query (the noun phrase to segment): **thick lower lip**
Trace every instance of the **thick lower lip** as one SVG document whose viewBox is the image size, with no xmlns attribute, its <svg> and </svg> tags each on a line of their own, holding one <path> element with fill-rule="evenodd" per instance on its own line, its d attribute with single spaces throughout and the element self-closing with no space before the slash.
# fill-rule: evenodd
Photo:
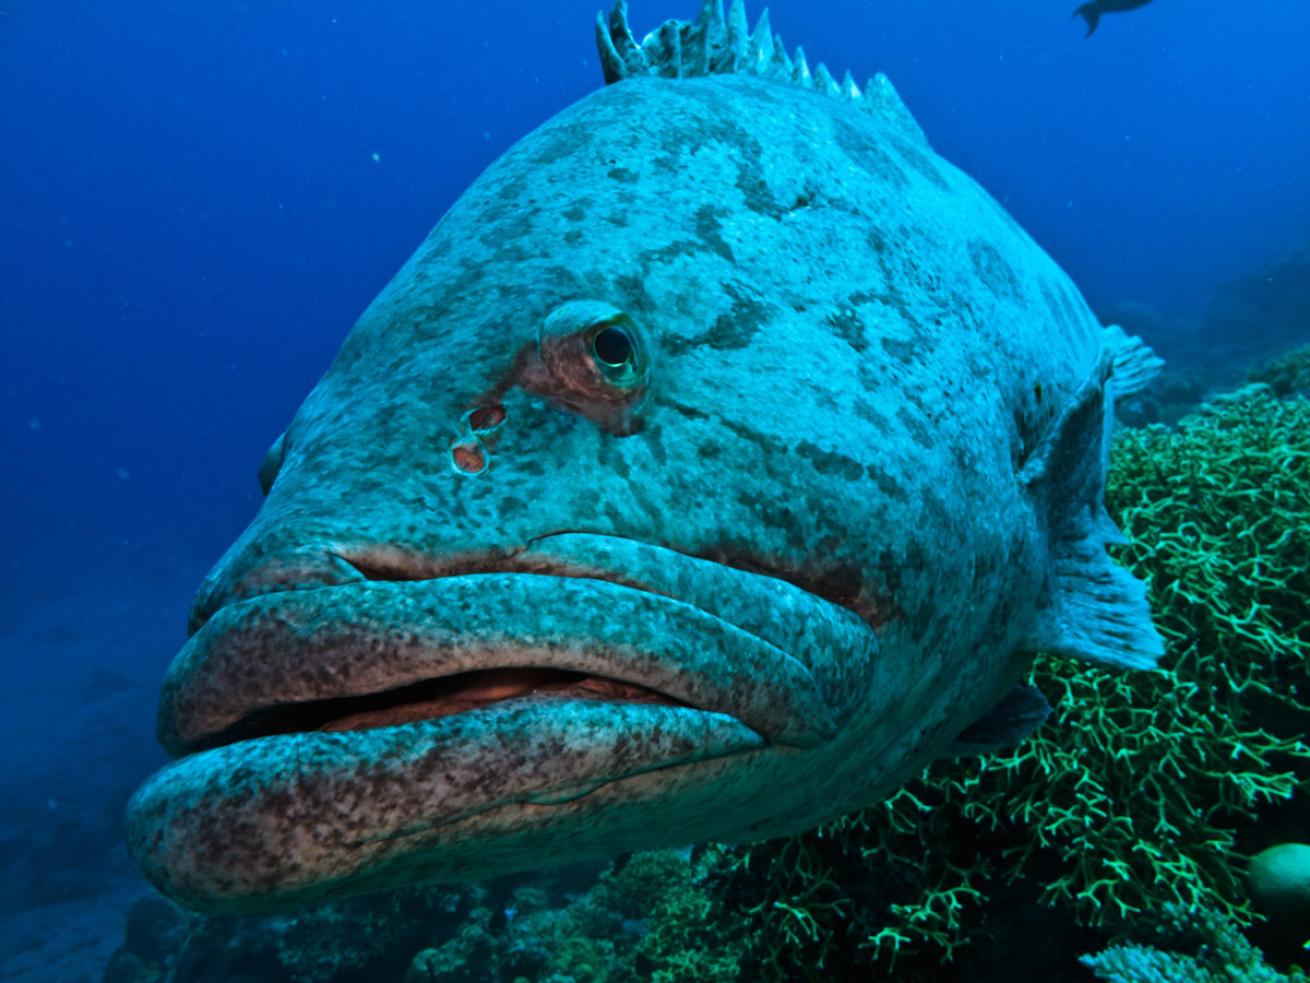
<svg viewBox="0 0 1310 983">
<path fill-rule="evenodd" d="M 165 893 L 193 907 L 216 912 L 269 910 L 341 894 L 380 889 L 431 878 L 451 879 L 540 865 L 545 859 L 530 833 L 535 826 L 568 823 L 578 801 L 613 783 L 652 773 L 688 775 L 687 768 L 715 767 L 716 759 L 742 756 L 766 746 L 761 736 L 731 717 L 681 707 L 520 697 L 478 711 L 364 731 L 301 733 L 246 741 L 187 756 L 160 771 L 136 792 L 128 808 L 127 837 L 130 849 L 148 878 Z M 480 837 L 500 843 L 485 853 L 475 847 Z M 555 843 L 574 842 L 556 831 Z"/>
<path fill-rule="evenodd" d="M 324 729 L 344 730 L 396 725 L 482 709 L 513 697 L 588 699 L 611 703 L 663 703 L 731 716 L 771 741 L 805 747 L 826 739 L 835 730 L 834 718 L 809 670 L 785 650 L 698 608 L 659 594 L 599 579 L 495 572 L 406 582 L 367 582 L 262 595 L 222 608 L 190 641 L 169 670 L 161 699 L 159 730 L 162 743 L 174 754 L 185 754 L 252 738 Z"/>
</svg>

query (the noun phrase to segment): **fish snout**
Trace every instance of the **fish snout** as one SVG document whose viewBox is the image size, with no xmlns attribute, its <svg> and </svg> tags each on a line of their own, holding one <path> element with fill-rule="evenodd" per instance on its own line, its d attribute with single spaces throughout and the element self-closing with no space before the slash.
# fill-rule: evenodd
<svg viewBox="0 0 1310 983">
<path fill-rule="evenodd" d="M 303 545 L 286 548 L 251 548 L 238 542 L 207 575 L 198 590 L 188 616 L 188 633 L 193 636 L 222 608 L 255 596 L 280 592 L 336 586 L 364 581 L 366 577 L 330 544 Z"/>
</svg>

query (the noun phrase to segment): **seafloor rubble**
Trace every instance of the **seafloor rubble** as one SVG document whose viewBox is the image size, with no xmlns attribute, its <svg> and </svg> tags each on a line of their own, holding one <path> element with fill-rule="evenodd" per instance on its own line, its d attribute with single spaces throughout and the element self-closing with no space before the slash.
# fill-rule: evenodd
<svg viewBox="0 0 1310 983">
<path fill-rule="evenodd" d="M 204 918 L 152 898 L 136 906 L 105 981 L 320 983 L 388 979 L 427 983 L 479 980 L 575 981 L 884 978 L 902 980 L 1078 979 L 1211 981 L 1305 979 L 1295 967 L 1310 932 L 1303 924 L 1268 920 L 1250 904 L 1242 875 L 1246 858 L 1277 842 L 1310 840 L 1310 748 L 1302 741 L 1310 723 L 1310 433 L 1309 354 L 1304 351 L 1176 424 L 1122 430 L 1113 448 L 1107 502 L 1131 539 L 1121 558 L 1147 581 L 1169 653 L 1161 670 L 1123 675 L 1043 655 L 1031 673 L 1057 710 L 1033 738 L 1008 753 L 939 762 L 889 801 L 815 830 L 769 843 L 637 855 L 623 862 L 462 887 L 439 886 L 357 900 L 276 918 Z"/>
</svg>

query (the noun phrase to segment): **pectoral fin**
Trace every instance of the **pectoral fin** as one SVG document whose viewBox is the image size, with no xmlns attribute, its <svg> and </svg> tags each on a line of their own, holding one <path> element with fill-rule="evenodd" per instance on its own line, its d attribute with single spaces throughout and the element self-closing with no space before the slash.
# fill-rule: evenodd
<svg viewBox="0 0 1310 983">
<path fill-rule="evenodd" d="M 1115 370 L 1123 371 L 1129 381 L 1148 378 L 1146 364 L 1151 350 L 1120 332 L 1111 334 L 1099 365 L 1058 417 L 1020 476 L 1040 513 L 1045 515 L 1050 554 L 1047 604 L 1026 647 L 1084 659 L 1117 668 L 1152 668 L 1163 653 L 1163 642 L 1151 620 L 1144 584 L 1108 556 L 1107 545 L 1124 543 L 1124 537 L 1105 510 L 1103 502 L 1115 389 Z"/>
<path fill-rule="evenodd" d="M 947 752 L 947 756 L 954 757 L 988 754 L 1015 746 L 1034 732 L 1052 712 L 1051 706 L 1039 689 L 1032 685 L 1022 684 L 1011 690 L 980 719 L 960 733 Z"/>
</svg>

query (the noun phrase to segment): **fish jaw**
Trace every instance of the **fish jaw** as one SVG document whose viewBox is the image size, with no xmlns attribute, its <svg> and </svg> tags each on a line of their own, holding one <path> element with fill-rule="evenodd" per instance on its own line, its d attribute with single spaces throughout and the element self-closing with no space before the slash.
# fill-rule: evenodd
<svg viewBox="0 0 1310 983">
<path fill-rule="evenodd" d="M 802 775 L 833 776 L 819 766 L 867 695 L 880 651 L 876 633 L 852 612 L 781 580 L 620 537 L 573 533 L 544 537 L 516 556 L 518 569 L 276 590 L 230 602 L 211 616 L 178 656 L 166 677 L 159 718 L 161 742 L 180 758 L 145 784 L 129 805 L 129 846 L 149 878 L 164 892 L 191 907 L 214 911 L 260 910 L 431 879 L 451 880 L 548 865 L 567 857 L 743 835 L 760 820 L 760 790 L 769 788 L 773 815 L 827 809 L 826 799 Z"/>
<path fill-rule="evenodd" d="M 213 912 L 258 911 L 433 879 L 451 881 L 652 844 L 652 814 L 641 810 L 644 802 L 663 812 L 679 786 L 703 789 L 714 782 L 714 766 L 766 747 L 765 739 L 731 717 L 687 708 L 530 700 L 511 701 L 478 713 L 358 732 L 294 734 L 243 742 L 189 756 L 160 771 L 135 794 L 128 809 L 128 845 L 147 877 L 166 894 L 193 908 Z M 682 832 L 692 815 L 664 827 Z M 594 817 L 609 806 L 608 823 Z"/>
</svg>

